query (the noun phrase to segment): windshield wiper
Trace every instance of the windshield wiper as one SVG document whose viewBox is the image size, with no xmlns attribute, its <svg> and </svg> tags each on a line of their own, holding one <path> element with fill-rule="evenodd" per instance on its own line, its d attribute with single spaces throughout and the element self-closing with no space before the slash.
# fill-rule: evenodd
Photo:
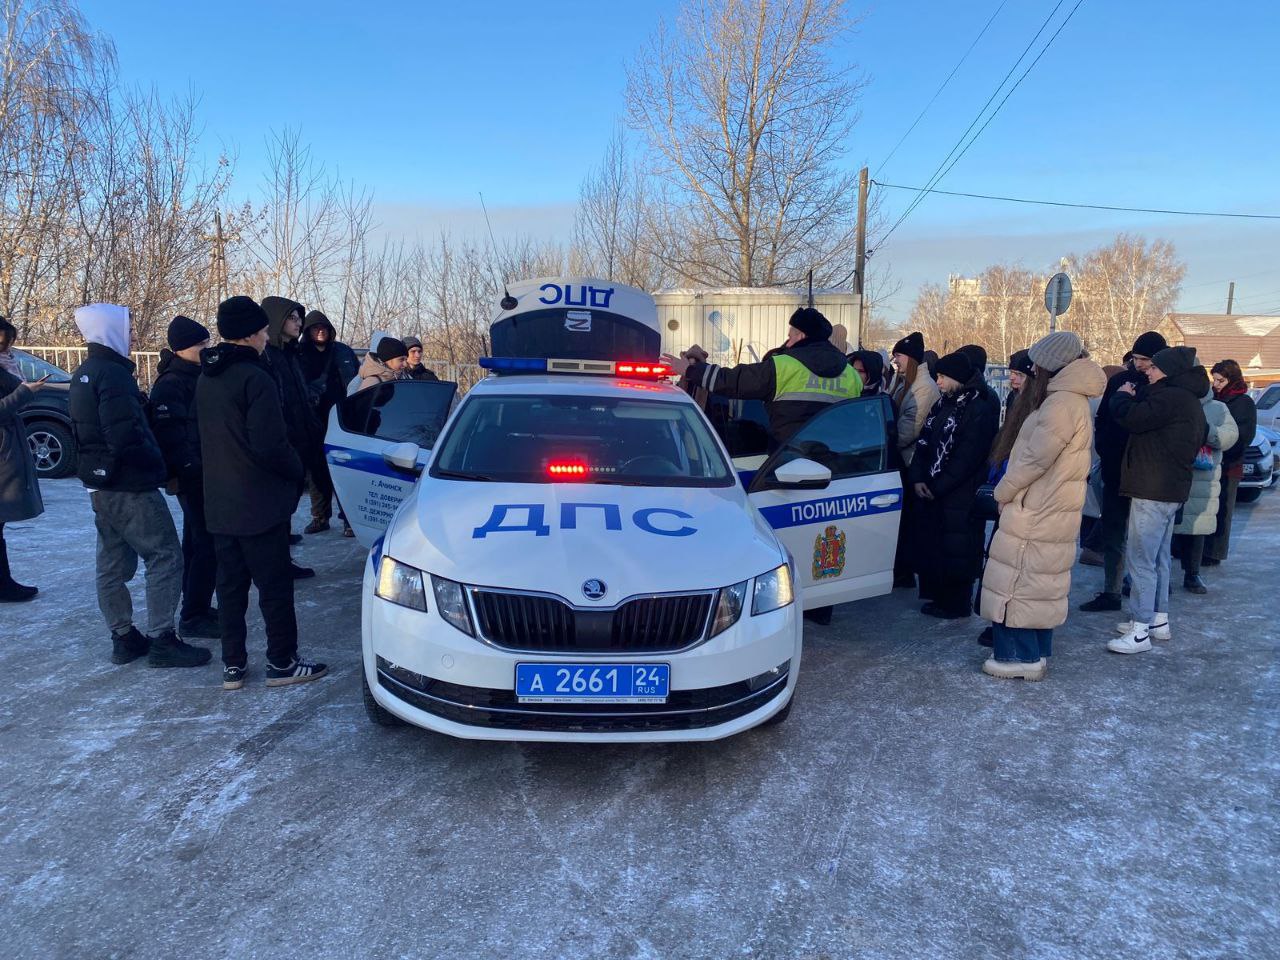
<svg viewBox="0 0 1280 960">
<path fill-rule="evenodd" d="M 452 479 L 487 482 L 492 481 L 492 477 L 476 473 L 443 469 L 437 469 L 433 475 L 437 477 Z"/>
</svg>

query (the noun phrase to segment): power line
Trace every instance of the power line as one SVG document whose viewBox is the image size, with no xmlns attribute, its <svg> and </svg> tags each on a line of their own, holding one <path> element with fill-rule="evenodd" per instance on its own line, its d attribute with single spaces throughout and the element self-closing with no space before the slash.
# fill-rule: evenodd
<svg viewBox="0 0 1280 960">
<path fill-rule="evenodd" d="M 934 194 L 1028 204 L 1112 211 L 1190 216 L 1280 220 L 1280 214 L 1236 213 L 1134 207 L 1032 199 L 944 190 L 928 187 L 917 187 L 886 183 L 874 180 L 871 182 L 880 187 L 913 191 L 923 194 Z"/>
<path fill-rule="evenodd" d="M 1009 0 L 1002 0 L 965 52 L 906 131 L 897 142 L 886 157 L 879 164 L 876 169 L 883 169 L 916 127 L 947 86 L 956 73 L 985 34 L 996 17 L 1006 5 Z"/>
<path fill-rule="evenodd" d="M 1009 98 L 1044 55 L 1084 1 L 1079 0 L 1033 60 L 1010 88 L 1004 97 L 966 144 L 965 138 L 982 117 L 984 113 L 1051 21 L 1066 0 L 1059 0 L 1027 46 L 970 125 L 926 184 L 926 188 L 917 196 L 884 236 L 879 239 L 879 246 L 883 244 L 921 203 L 931 189 L 942 180 L 962 157 L 1000 111 Z"/>
</svg>

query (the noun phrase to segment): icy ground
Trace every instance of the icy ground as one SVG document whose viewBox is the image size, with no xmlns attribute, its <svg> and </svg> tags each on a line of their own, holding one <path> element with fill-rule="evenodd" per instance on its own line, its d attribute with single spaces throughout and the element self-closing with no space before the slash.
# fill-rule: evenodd
<svg viewBox="0 0 1280 960">
<path fill-rule="evenodd" d="M 1209 596 L 1174 596 L 1174 641 L 1140 657 L 1117 657 L 1102 649 L 1117 616 L 1074 614 L 1059 635 L 1047 683 L 998 682 L 979 675 L 978 621 L 945 625 L 922 617 L 905 593 L 839 609 L 831 628 L 810 628 L 796 711 L 784 726 L 702 746 L 520 746 L 452 741 L 414 730 L 379 730 L 364 719 L 358 676 L 359 547 L 333 533 L 310 538 L 299 553 L 320 575 L 298 589 L 304 651 L 332 663 L 333 678 L 300 688 L 221 690 L 218 667 L 171 671 L 112 666 L 92 592 L 94 532 L 86 496 L 72 480 L 45 484 L 46 516 L 7 529 L 17 573 L 43 590 L 36 603 L 0 608 L 0 672 L 9 690 L 0 705 L 0 954 L 15 958 L 175 957 L 708 958 L 1260 958 L 1280 956 L 1278 842 L 1276 555 L 1280 492 L 1239 508 L 1232 560 L 1208 571 Z M 1075 601 L 1097 589 L 1100 570 L 1076 567 Z M 260 672 L 261 632 L 249 641 Z"/>
</svg>

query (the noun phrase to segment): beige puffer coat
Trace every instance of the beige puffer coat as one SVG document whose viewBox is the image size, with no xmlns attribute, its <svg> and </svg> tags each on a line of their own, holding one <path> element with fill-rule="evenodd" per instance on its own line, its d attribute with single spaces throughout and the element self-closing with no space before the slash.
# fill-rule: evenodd
<svg viewBox="0 0 1280 960">
<path fill-rule="evenodd" d="M 993 622 L 1016 628 L 1051 629 L 1066 621 L 1071 577 L 1091 461 L 1093 423 L 1088 399 L 1102 395 L 1107 379 L 1098 363 L 1083 357 L 1067 365 L 1050 380 L 1045 401 L 1024 421 L 1011 451 L 1008 469 L 995 490 L 995 498 L 1003 507 L 983 577 L 980 615 Z"/>
<path fill-rule="evenodd" d="M 356 377 L 352 379 L 348 386 L 347 391 L 348 396 L 368 387 L 398 379 L 398 375 L 389 368 L 370 351 L 364 358 L 359 369 Z"/>
<path fill-rule="evenodd" d="M 1211 390 L 1200 400 L 1206 418 L 1208 431 L 1206 443 L 1212 450 L 1212 470 L 1193 469 L 1191 491 L 1182 509 L 1182 521 L 1175 528 L 1175 534 L 1208 535 L 1216 532 L 1219 503 L 1222 451 L 1231 448 L 1238 438 L 1239 430 L 1226 405 L 1213 398 L 1213 394 Z"/>
<path fill-rule="evenodd" d="M 918 368 L 917 375 L 908 391 L 895 384 L 893 396 L 899 407 L 897 421 L 898 445 L 904 464 L 910 465 L 913 456 L 916 441 L 931 410 L 941 396 L 939 388 L 931 376 L 927 364 L 921 363 Z"/>
</svg>

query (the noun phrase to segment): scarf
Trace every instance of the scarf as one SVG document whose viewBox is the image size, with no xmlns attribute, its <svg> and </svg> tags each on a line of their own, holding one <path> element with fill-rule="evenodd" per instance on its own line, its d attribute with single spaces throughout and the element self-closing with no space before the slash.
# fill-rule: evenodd
<svg viewBox="0 0 1280 960">
<path fill-rule="evenodd" d="M 930 478 L 936 478 L 942 471 L 953 450 L 956 431 L 964 410 L 970 401 L 979 394 L 976 388 L 962 388 L 956 395 L 955 402 L 947 407 L 942 400 L 936 404 L 926 420 L 917 443 L 919 454 L 927 456 L 927 451 L 931 444 L 932 426 L 937 417 L 945 415 L 934 450 L 933 459 L 928 468 Z"/>
<path fill-rule="evenodd" d="M 1246 394 L 1248 389 L 1247 384 L 1243 381 L 1238 382 L 1228 382 L 1227 386 L 1221 391 L 1214 391 L 1216 399 L 1223 402 L 1234 397 Z"/>
</svg>

